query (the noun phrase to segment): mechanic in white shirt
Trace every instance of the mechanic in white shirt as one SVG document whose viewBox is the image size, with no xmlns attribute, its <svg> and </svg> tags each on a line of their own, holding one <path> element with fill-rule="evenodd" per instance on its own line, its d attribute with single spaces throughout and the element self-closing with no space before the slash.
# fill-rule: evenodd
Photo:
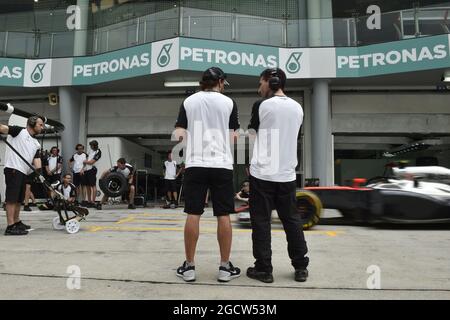
<svg viewBox="0 0 450 320">
<path fill-rule="evenodd" d="M 86 185 L 84 171 L 85 166 L 84 162 L 88 157 L 84 150 L 84 146 L 81 144 L 77 144 L 75 148 L 76 152 L 72 156 L 69 161 L 69 167 L 71 168 L 73 175 L 73 183 L 76 187 L 78 196 L 80 196 L 80 200 L 83 201 L 86 195 Z"/>
<path fill-rule="evenodd" d="M 177 189 L 176 180 L 182 170 L 182 169 L 177 170 L 177 163 L 172 158 L 172 154 L 170 151 L 168 154 L 168 159 L 164 163 L 164 188 L 166 192 L 168 198 L 168 202 L 163 208 L 167 209 L 172 207 L 173 208 L 178 207 L 178 196 Z"/>
<path fill-rule="evenodd" d="M 4 171 L 6 187 L 6 198 L 5 196 L 6 207 L 7 227 L 5 231 L 5 235 L 27 235 L 28 231 L 31 227 L 23 223 L 19 217 L 21 204 L 24 200 L 27 176 L 34 172 L 8 145 L 5 154 L 5 167 Z M 33 164 L 36 170 L 41 170 L 40 145 L 35 136 L 41 133 L 44 128 L 44 119 L 38 116 L 33 116 L 27 119 L 27 128 L 15 126 L 0 125 L 0 134 L 8 134 L 7 141 L 29 164 Z"/>
<path fill-rule="evenodd" d="M 101 157 L 102 153 L 98 146 L 98 142 L 95 140 L 89 141 L 89 144 L 91 149 L 88 154 L 88 158 L 83 162 L 85 166 L 85 178 L 87 194 L 87 199 L 88 203 L 87 206 L 92 208 L 96 207 L 95 203 L 97 191 L 97 186 L 96 188 L 97 180 L 97 169 L 95 164 Z"/>
</svg>

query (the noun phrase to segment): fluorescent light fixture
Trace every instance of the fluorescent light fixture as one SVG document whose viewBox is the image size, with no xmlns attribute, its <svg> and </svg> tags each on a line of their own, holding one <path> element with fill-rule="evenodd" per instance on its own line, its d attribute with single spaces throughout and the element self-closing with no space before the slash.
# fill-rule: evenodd
<svg viewBox="0 0 450 320">
<path fill-rule="evenodd" d="M 197 81 L 165 81 L 164 84 L 165 87 L 195 87 L 199 86 L 199 82 Z"/>
<path fill-rule="evenodd" d="M 445 71 L 441 79 L 441 81 L 446 82 L 450 82 L 450 69 L 449 69 L 445 70 Z"/>
</svg>

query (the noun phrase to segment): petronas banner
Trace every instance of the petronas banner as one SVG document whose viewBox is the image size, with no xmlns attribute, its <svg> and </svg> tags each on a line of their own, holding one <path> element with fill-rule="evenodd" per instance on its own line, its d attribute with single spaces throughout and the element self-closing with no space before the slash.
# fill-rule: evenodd
<svg viewBox="0 0 450 320">
<path fill-rule="evenodd" d="M 352 48 L 340 48 L 336 50 L 337 77 L 360 77 L 387 74 L 442 68 L 446 68 L 450 65 L 449 46 L 449 41 L 450 35 L 438 35 L 440 36 L 425 37 L 367 46 Z"/>
<path fill-rule="evenodd" d="M 46 87 L 51 86 L 86 85 L 95 84 L 177 70 L 202 71 L 212 66 L 220 66 L 227 74 L 257 76 L 266 68 L 279 67 L 284 70 L 289 78 L 335 78 L 362 77 L 450 67 L 449 35 L 439 35 L 360 47 L 340 48 L 282 48 L 221 41 L 186 38 L 174 38 L 115 51 L 93 56 L 53 59 L 18 59 L 0 58 L 0 86 Z"/>
</svg>

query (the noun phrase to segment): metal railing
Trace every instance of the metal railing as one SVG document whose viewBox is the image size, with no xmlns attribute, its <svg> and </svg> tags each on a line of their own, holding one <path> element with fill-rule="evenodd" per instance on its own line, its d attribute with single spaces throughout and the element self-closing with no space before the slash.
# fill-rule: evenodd
<svg viewBox="0 0 450 320">
<path fill-rule="evenodd" d="M 449 7 L 415 8 L 381 14 L 381 30 L 370 30 L 367 26 L 368 16 L 356 16 L 344 19 L 335 18 L 323 19 L 278 19 L 247 15 L 232 12 L 228 13 L 216 11 L 178 7 L 169 10 L 135 18 L 99 28 L 81 31 L 51 32 L 43 32 L 36 30 L 28 32 L 8 30 L 0 32 L 0 56 L 5 57 L 40 58 L 73 56 L 75 32 L 86 32 L 87 56 L 174 37 L 180 36 L 284 47 L 349 47 L 440 34 L 450 33 Z M 315 35 L 307 31 L 314 25 Z"/>
</svg>

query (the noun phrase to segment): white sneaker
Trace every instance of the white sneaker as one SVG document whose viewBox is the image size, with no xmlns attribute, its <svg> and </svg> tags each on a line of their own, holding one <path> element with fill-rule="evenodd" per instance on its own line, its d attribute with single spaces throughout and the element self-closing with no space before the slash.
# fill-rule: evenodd
<svg viewBox="0 0 450 320">
<path fill-rule="evenodd" d="M 238 278 L 241 274 L 241 272 L 239 268 L 238 267 L 234 267 L 231 262 L 229 262 L 229 266 L 228 268 L 224 267 L 219 267 L 219 271 L 218 280 L 220 282 L 228 282 L 233 279 L 236 278 Z"/>
<path fill-rule="evenodd" d="M 177 269 L 176 274 L 177 276 L 183 278 L 184 281 L 188 282 L 192 282 L 196 280 L 195 273 L 195 266 L 188 266 L 186 261 L 184 261 L 182 266 L 181 266 Z"/>
</svg>

